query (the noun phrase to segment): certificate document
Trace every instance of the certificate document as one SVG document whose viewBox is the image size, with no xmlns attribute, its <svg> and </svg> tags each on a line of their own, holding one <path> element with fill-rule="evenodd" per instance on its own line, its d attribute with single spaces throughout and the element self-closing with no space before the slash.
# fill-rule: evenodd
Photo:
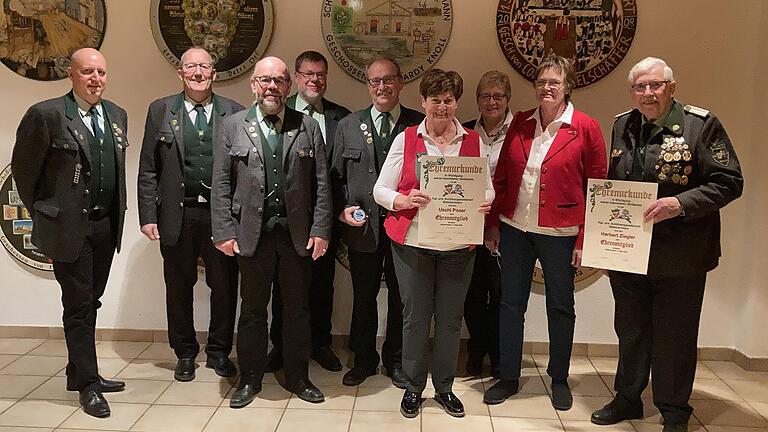
<svg viewBox="0 0 768 432">
<path fill-rule="evenodd" d="M 485 198 L 488 172 L 488 159 L 480 157 L 435 156 L 422 155 L 419 159 L 420 189 L 430 195 L 431 201 L 426 207 L 419 210 L 418 227 L 418 243 L 469 244 L 483 244 L 484 215 L 478 211 Z"/>
<path fill-rule="evenodd" d="M 656 200 L 658 184 L 653 183 L 598 179 L 588 179 L 585 221 L 585 230 L 582 261 L 582 265 L 592 267 L 639 274 L 647 274 L 653 226 L 653 221 L 643 223 L 643 211 Z"/>
</svg>

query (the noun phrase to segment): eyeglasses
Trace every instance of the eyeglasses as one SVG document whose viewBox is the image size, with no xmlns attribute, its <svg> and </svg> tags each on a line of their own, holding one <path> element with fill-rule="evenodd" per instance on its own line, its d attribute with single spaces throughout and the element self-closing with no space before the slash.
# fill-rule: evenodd
<svg viewBox="0 0 768 432">
<path fill-rule="evenodd" d="M 182 69 L 186 72 L 195 72 L 199 67 L 202 72 L 207 72 L 212 71 L 213 67 L 212 63 L 187 63 L 182 65 Z"/>
<path fill-rule="evenodd" d="M 563 82 L 562 81 L 552 80 L 536 80 L 534 83 L 535 87 L 541 89 L 547 87 L 547 86 L 555 90 L 559 89 L 563 84 Z"/>
<path fill-rule="evenodd" d="M 367 80 L 371 87 L 379 87 L 383 83 L 386 85 L 390 85 L 394 84 L 397 80 L 399 76 L 393 75 L 384 76 L 379 78 L 371 78 Z"/>
<path fill-rule="evenodd" d="M 477 96 L 480 101 L 486 103 L 491 102 L 489 101 L 493 100 L 497 102 L 502 102 L 507 96 L 504 94 L 499 93 L 491 94 L 482 93 Z"/>
<path fill-rule="evenodd" d="M 263 87 L 267 87 L 272 81 L 278 86 L 285 86 L 290 82 L 289 79 L 283 76 L 261 76 L 253 78 Z"/>
<path fill-rule="evenodd" d="M 315 78 L 319 80 L 325 80 L 327 77 L 327 72 L 307 72 L 296 70 L 296 72 L 306 79 L 311 79 Z"/>
<path fill-rule="evenodd" d="M 640 82 L 635 84 L 631 86 L 632 90 L 637 93 L 643 93 L 647 87 L 653 92 L 657 92 L 665 85 L 671 81 L 666 80 L 662 81 Z"/>
</svg>

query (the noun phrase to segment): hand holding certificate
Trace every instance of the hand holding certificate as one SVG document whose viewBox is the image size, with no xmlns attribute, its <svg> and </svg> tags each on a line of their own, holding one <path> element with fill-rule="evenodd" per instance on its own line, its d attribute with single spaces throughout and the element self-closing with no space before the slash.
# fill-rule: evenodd
<svg viewBox="0 0 768 432">
<path fill-rule="evenodd" d="M 418 171 L 421 183 L 420 190 L 429 196 L 429 204 L 421 208 L 419 214 L 419 243 L 470 244 L 483 244 L 484 213 L 482 213 L 488 176 L 488 163 L 486 158 L 474 157 L 452 157 L 423 155 L 419 159 Z M 486 205 L 486 210 L 490 208 Z"/>
<path fill-rule="evenodd" d="M 647 274 L 647 272 L 653 226 L 653 220 L 644 218 L 646 210 L 656 201 L 658 184 L 654 183 L 596 179 L 589 179 L 587 189 L 587 202 L 585 218 L 585 229 L 582 265 L 598 268 L 641 274 Z"/>
</svg>

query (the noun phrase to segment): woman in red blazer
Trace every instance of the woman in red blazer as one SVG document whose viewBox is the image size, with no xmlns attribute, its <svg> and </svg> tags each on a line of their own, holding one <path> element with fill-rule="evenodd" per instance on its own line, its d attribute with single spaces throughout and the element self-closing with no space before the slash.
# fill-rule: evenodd
<svg viewBox="0 0 768 432">
<path fill-rule="evenodd" d="M 538 108 L 516 114 L 502 148 L 494 178 L 496 197 L 486 223 L 486 247 L 501 254 L 502 280 L 500 314 L 501 380 L 485 392 L 484 401 L 490 404 L 500 403 L 518 391 L 523 343 L 524 320 L 536 259 L 541 262 L 546 288 L 546 305 L 550 344 L 548 373 L 552 379 L 552 404 L 556 409 L 566 410 L 572 407 L 572 397 L 567 381 L 575 322 L 573 277 L 581 259 L 587 178 L 605 178 L 607 169 L 605 144 L 598 122 L 574 108 L 570 101 L 570 94 L 575 84 L 575 71 L 567 58 L 551 55 L 542 61 L 537 72 L 534 86 L 539 104 Z"/>
</svg>

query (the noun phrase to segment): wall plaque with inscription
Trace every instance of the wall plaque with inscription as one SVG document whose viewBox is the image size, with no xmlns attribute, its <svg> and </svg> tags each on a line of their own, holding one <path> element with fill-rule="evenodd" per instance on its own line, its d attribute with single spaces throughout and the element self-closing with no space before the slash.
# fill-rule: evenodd
<svg viewBox="0 0 768 432">
<path fill-rule="evenodd" d="M 217 80 L 227 80 L 247 73 L 261 57 L 267 49 L 273 29 L 273 0 L 152 0 L 150 8 L 150 21 L 154 38 L 163 56 L 173 65 L 178 68 L 180 64 L 180 58 L 184 51 L 193 46 L 201 46 L 211 54 L 217 74 Z"/>
<path fill-rule="evenodd" d="M 20 199 L 12 175 L 10 163 L 0 174 L 0 203 L 3 209 L 3 217 L 0 221 L 0 241 L 13 258 L 26 265 L 40 270 L 53 271 L 52 261 L 38 250 L 31 240 L 33 225 L 30 215 Z"/>
<path fill-rule="evenodd" d="M 398 61 L 403 77 L 406 82 L 420 78 L 426 71 L 433 67 L 447 47 L 451 32 L 453 20 L 453 12 L 451 0 L 322 0 L 321 15 L 323 36 L 327 47 L 333 58 L 343 70 L 353 77 L 361 81 L 366 81 L 365 69 L 368 63 L 378 57 L 390 57 Z"/>
<path fill-rule="evenodd" d="M 577 72 L 577 88 L 597 82 L 617 67 L 629 51 L 637 26 L 637 0 L 499 0 L 496 17 L 497 36 L 504 55 L 515 70 L 528 80 L 534 81 L 536 70 L 541 60 L 551 52 L 570 59 Z"/>
<path fill-rule="evenodd" d="M 43 81 L 51 81 L 66 78 L 70 55 L 77 49 L 85 47 L 99 48 L 103 40 L 106 24 L 106 11 L 104 0 L 3 0 L 0 9 L 0 61 L 16 73 L 27 78 Z"/>
</svg>

